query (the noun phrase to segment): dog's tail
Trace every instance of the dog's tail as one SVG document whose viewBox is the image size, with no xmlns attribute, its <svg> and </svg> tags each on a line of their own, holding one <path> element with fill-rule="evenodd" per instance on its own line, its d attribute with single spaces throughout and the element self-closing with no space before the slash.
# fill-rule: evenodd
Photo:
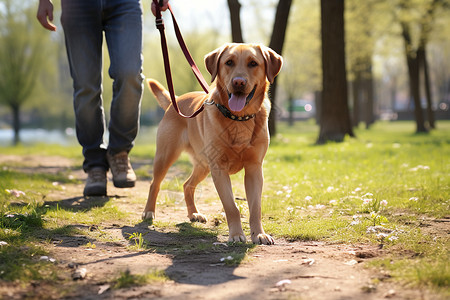
<svg viewBox="0 0 450 300">
<path fill-rule="evenodd" d="M 147 82 L 151 90 L 160 106 L 165 110 L 168 108 L 171 103 L 171 100 L 169 92 L 157 81 L 153 79 L 147 79 Z"/>
</svg>

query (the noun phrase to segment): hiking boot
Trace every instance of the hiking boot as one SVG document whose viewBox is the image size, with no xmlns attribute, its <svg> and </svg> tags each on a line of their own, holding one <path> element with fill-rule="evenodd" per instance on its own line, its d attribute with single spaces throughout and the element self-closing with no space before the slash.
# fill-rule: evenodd
<svg viewBox="0 0 450 300">
<path fill-rule="evenodd" d="M 132 168 L 128 155 L 127 151 L 123 151 L 112 156 L 108 151 L 107 155 L 107 159 L 113 176 L 113 182 L 115 187 L 120 188 L 135 187 L 136 176 Z"/>
<path fill-rule="evenodd" d="M 83 196 L 106 196 L 107 192 L 107 181 L 106 172 L 103 168 L 99 167 L 96 167 L 91 169 L 87 172 L 88 176 L 86 182 L 83 194 L 85 195 Z"/>
</svg>

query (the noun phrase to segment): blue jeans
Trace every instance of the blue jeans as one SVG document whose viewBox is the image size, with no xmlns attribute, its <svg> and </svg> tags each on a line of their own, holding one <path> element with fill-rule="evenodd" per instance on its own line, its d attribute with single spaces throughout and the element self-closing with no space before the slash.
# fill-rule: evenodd
<svg viewBox="0 0 450 300">
<path fill-rule="evenodd" d="M 140 108 L 143 88 L 142 61 L 142 9 L 140 0 L 62 0 L 62 11 L 61 22 L 64 30 L 66 47 L 74 89 L 73 95 L 77 138 L 83 149 L 84 160 L 82 168 L 86 171 L 94 167 L 101 167 L 108 171 L 109 167 L 106 158 L 106 151 L 114 154 L 124 151 L 129 152 L 132 148 L 139 128 Z M 110 60 L 109 75 L 113 80 L 113 92 L 108 129 L 109 133 L 109 146 L 104 139 L 104 134 L 106 126 L 102 95 L 102 54 L 103 32 L 106 39 Z"/>
</svg>

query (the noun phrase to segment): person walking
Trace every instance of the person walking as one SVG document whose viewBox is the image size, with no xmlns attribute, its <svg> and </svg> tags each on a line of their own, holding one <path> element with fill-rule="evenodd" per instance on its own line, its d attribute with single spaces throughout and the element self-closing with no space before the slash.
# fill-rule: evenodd
<svg viewBox="0 0 450 300">
<path fill-rule="evenodd" d="M 61 0 L 62 13 L 61 18 L 70 70 L 73 81 L 73 101 L 75 116 L 77 138 L 82 148 L 84 158 L 83 170 L 88 174 L 83 194 L 87 196 L 107 196 L 107 170 L 111 170 L 114 186 L 121 188 L 134 187 L 136 178 L 128 155 L 132 148 L 139 129 L 140 108 L 143 89 L 142 58 L 142 6 L 140 0 Z M 108 128 L 109 132 L 109 141 L 107 145 L 104 136 L 106 126 L 102 95 L 102 53 L 103 35 L 105 37 L 110 59 L 109 75 L 113 80 L 113 91 Z M 58 30 L 53 23 L 53 0 L 39 0 L 37 18 L 43 27 L 51 31 Z M 164 0 L 159 2 L 163 11 L 167 9 L 169 0 Z M 152 2 L 152 12 L 156 8 Z"/>
</svg>

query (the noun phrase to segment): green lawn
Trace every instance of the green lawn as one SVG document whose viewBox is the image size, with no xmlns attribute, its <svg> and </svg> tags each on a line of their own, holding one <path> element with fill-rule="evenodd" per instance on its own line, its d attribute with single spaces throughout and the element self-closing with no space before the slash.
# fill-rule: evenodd
<svg viewBox="0 0 450 300">
<path fill-rule="evenodd" d="M 263 221 L 266 231 L 276 237 L 282 237 L 292 240 L 318 240 L 343 243 L 358 243 L 383 244 L 388 254 L 371 262 L 372 267 L 386 269 L 397 279 L 421 286 L 440 288 L 444 293 L 450 284 L 449 248 L 450 244 L 448 234 L 437 229 L 436 234 L 430 234 L 429 228 L 423 226 L 423 221 L 450 218 L 450 121 L 437 122 L 438 129 L 428 134 L 413 134 L 415 126 L 412 122 L 378 122 L 370 130 L 356 129 L 356 138 L 348 138 L 342 143 L 330 143 L 319 146 L 315 145 L 318 127 L 310 122 L 297 123 L 294 128 L 279 124 L 279 134 L 273 138 L 264 164 L 265 182 L 263 193 Z M 51 279 L 56 277 L 56 268 L 45 262 L 37 262 L 32 258 L 45 253 L 40 246 L 43 230 L 48 234 L 74 230 L 67 227 L 72 223 L 91 223 L 100 220 L 124 220 L 128 217 L 111 203 L 88 211 L 71 211 L 43 205 L 45 194 L 60 187 L 52 182 L 75 183 L 65 174 L 24 174 L 0 163 L 0 242 L 0 279 L 26 281 L 40 279 Z M 82 163 L 81 151 L 78 146 L 66 147 L 61 146 L 36 145 L 25 147 L 0 147 L 0 153 L 20 155 L 35 154 L 62 156 L 72 158 Z M 132 158 L 149 160 L 155 153 L 154 130 L 143 130 L 132 153 Z M 164 185 L 166 189 L 179 190 L 184 178 L 176 178 L 172 183 Z M 177 164 L 178 168 L 188 171 L 188 159 L 184 156 Z M 242 181 L 244 173 L 240 172 L 231 178 Z M 17 197 L 10 191 L 14 190 L 26 192 Z M 235 188 L 236 195 L 245 195 L 243 190 Z M 242 212 L 246 214 L 246 207 L 242 206 Z M 176 205 L 170 201 L 165 205 Z M 150 167 L 137 174 L 145 173 Z"/>
</svg>

